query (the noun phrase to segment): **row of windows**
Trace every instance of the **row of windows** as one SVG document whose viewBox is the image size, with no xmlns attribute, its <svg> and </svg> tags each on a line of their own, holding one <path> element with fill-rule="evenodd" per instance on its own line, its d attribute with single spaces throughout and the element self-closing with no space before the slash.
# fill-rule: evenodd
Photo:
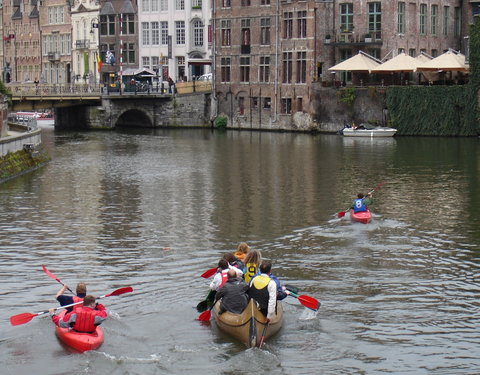
<svg viewBox="0 0 480 375">
<path fill-rule="evenodd" d="M 224 8 L 231 8 L 232 6 L 232 0 L 222 0 L 221 3 L 221 7 Z M 240 0 L 240 5 L 243 7 L 251 6 L 252 5 L 252 1 L 250 0 Z M 270 0 L 259 0 L 259 4 L 265 6 L 269 5 L 271 4 Z"/>
<path fill-rule="evenodd" d="M 143 12 L 159 12 L 168 11 L 168 0 L 140 0 L 140 10 Z M 175 0 L 175 10 L 185 10 L 185 0 Z M 192 8 L 197 9 L 202 9 L 202 0 L 192 0 Z"/>
<path fill-rule="evenodd" d="M 50 35 L 44 35 L 42 38 L 42 48 L 43 56 L 49 55 L 47 53 L 58 53 L 61 55 L 71 55 L 71 34 L 52 34 Z"/>
<path fill-rule="evenodd" d="M 118 47 L 116 43 L 111 44 L 100 44 L 100 56 L 103 63 L 108 63 L 112 64 L 121 62 L 115 58 L 116 54 L 117 54 L 116 50 Z M 122 46 L 122 63 L 127 64 L 136 64 L 135 49 L 135 43 L 124 42 Z M 113 56 L 113 60 L 106 57 L 109 55 Z"/>
<path fill-rule="evenodd" d="M 251 101 L 250 105 L 252 109 L 262 108 L 267 110 L 271 109 L 271 97 L 250 97 Z M 281 98 L 280 103 L 281 105 L 280 109 L 282 114 L 291 114 L 293 109 L 293 102 L 292 98 Z M 245 104 L 246 100 L 245 97 L 239 96 L 238 101 L 238 107 L 240 116 L 245 114 Z M 303 97 L 296 97 L 296 106 L 295 110 L 300 113 L 303 109 Z"/>
<path fill-rule="evenodd" d="M 108 15 L 100 16 L 100 35 L 107 36 L 115 36 L 117 28 L 122 34 L 127 35 L 131 35 L 135 34 L 135 22 L 133 14 L 124 14 L 122 15 Z"/>
<path fill-rule="evenodd" d="M 283 83 L 306 83 L 307 75 L 307 51 L 302 51 L 298 52 L 282 52 L 282 63 L 281 75 Z M 259 56 L 257 73 L 257 78 L 258 82 L 267 83 L 272 81 L 271 73 L 272 69 L 271 64 L 273 60 L 270 55 Z M 239 82 L 248 83 L 252 81 L 252 76 L 251 71 L 252 61 L 250 57 L 244 56 L 239 59 Z M 220 76 L 221 82 L 232 82 L 232 57 L 222 57 L 220 60 Z"/>
</svg>

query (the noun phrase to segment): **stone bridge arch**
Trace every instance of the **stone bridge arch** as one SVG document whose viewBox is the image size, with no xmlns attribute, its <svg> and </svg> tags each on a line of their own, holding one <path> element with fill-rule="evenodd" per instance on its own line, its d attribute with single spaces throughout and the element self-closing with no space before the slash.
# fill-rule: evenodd
<svg viewBox="0 0 480 375">
<path fill-rule="evenodd" d="M 146 127 L 150 128 L 155 126 L 152 118 L 150 118 L 149 114 L 142 110 L 137 108 L 127 109 L 117 116 L 113 124 L 114 127 Z"/>
</svg>

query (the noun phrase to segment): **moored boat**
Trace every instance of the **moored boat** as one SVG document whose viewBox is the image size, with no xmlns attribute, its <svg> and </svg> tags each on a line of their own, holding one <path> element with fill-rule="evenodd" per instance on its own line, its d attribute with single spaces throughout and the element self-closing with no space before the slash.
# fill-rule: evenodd
<svg viewBox="0 0 480 375">
<path fill-rule="evenodd" d="M 368 209 L 367 211 L 356 212 L 355 213 L 353 209 L 350 209 L 350 216 L 352 220 L 358 222 L 366 224 L 369 223 L 372 217 L 371 213 Z"/>
<path fill-rule="evenodd" d="M 94 333 L 87 333 L 77 332 L 71 329 L 67 328 L 62 328 L 55 325 L 55 330 L 58 337 L 64 344 L 76 350 L 76 351 L 83 352 L 99 348 L 102 344 L 104 340 L 104 334 L 102 328 L 98 325 Z M 59 315 L 61 320 L 67 311 L 64 309 Z"/>
<path fill-rule="evenodd" d="M 12 114 L 15 122 L 28 122 L 34 120 L 38 126 L 52 126 L 55 124 L 54 117 L 52 112 L 17 112 Z"/>
<path fill-rule="evenodd" d="M 372 128 L 344 128 L 342 132 L 344 136 L 349 137 L 390 137 L 394 136 L 397 131 L 397 129 L 386 127 L 376 127 Z"/>
<path fill-rule="evenodd" d="M 266 323 L 266 318 L 260 310 L 255 300 L 251 298 L 248 304 L 244 311 L 240 314 L 235 314 L 227 311 L 219 315 L 218 312 L 220 307 L 220 303 L 216 303 L 213 310 L 215 319 L 219 329 L 244 343 L 248 347 L 252 347 L 259 346 L 264 330 Z M 283 320 L 283 312 L 281 302 L 277 301 L 276 313 L 272 318 L 265 333 L 265 340 L 278 332 L 282 326 Z"/>
</svg>

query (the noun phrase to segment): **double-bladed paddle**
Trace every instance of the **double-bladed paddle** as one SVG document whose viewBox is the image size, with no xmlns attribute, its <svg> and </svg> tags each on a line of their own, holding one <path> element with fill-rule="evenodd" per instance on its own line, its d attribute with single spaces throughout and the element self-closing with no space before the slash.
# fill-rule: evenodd
<svg viewBox="0 0 480 375">
<path fill-rule="evenodd" d="M 367 196 L 380 189 L 383 184 L 384 186 L 385 182 L 382 182 L 373 189 L 367 193 Z M 344 211 L 342 211 L 337 214 L 337 217 L 340 218 L 344 217 L 346 213 L 350 208 L 348 208 Z"/>
<path fill-rule="evenodd" d="M 43 265 L 42 264 L 43 271 L 51 278 L 55 280 L 63 286 L 65 286 L 65 284 L 58 278 L 52 273 Z M 74 292 L 69 288 L 67 287 L 68 290 L 72 293 Z"/>
<path fill-rule="evenodd" d="M 33 319 L 34 317 L 46 314 L 50 311 L 48 310 L 43 311 L 36 313 L 24 313 L 16 315 L 10 317 L 10 321 L 11 325 L 15 326 L 20 325 L 27 323 Z M 96 299 L 100 299 L 112 296 L 116 296 L 133 291 L 133 287 L 122 287 L 108 294 L 99 297 Z M 55 308 L 55 310 L 63 309 L 69 307 L 83 303 L 83 301 Z"/>
</svg>

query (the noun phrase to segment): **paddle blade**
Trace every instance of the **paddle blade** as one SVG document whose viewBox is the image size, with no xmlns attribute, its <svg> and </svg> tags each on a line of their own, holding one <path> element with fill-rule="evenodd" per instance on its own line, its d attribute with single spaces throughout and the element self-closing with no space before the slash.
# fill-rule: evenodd
<svg viewBox="0 0 480 375">
<path fill-rule="evenodd" d="M 53 279 L 58 280 L 56 276 L 52 273 L 43 265 L 42 264 L 42 268 L 45 273 L 50 277 Z"/>
<path fill-rule="evenodd" d="M 204 300 L 199 303 L 198 303 L 196 308 L 199 313 L 202 312 L 206 311 L 208 308 L 208 301 L 206 300 Z"/>
<path fill-rule="evenodd" d="M 199 321 L 206 322 L 210 321 L 211 317 L 211 310 L 204 311 L 206 312 L 201 313 L 197 319 Z"/>
<path fill-rule="evenodd" d="M 23 313 L 21 314 L 20 314 L 10 317 L 10 322 L 12 326 L 22 325 L 23 324 L 27 323 L 33 319 L 34 317 L 38 315 L 38 314 L 27 313 Z"/>
<path fill-rule="evenodd" d="M 133 292 L 133 288 L 129 286 L 130 287 L 123 287 L 118 289 L 114 291 L 109 294 L 108 294 L 103 297 L 116 296 L 127 293 L 132 292 Z"/>
<path fill-rule="evenodd" d="M 201 276 L 203 278 L 209 278 L 214 275 L 217 271 L 217 268 L 212 268 L 204 272 Z"/>
<path fill-rule="evenodd" d="M 319 309 L 320 305 L 319 301 L 316 299 L 312 297 L 305 295 L 301 295 L 297 297 L 301 304 L 308 308 L 313 310 L 316 311 Z"/>
<path fill-rule="evenodd" d="M 345 216 L 346 212 L 344 211 L 340 212 L 337 214 L 338 219 L 339 218 L 341 218 Z"/>
</svg>

